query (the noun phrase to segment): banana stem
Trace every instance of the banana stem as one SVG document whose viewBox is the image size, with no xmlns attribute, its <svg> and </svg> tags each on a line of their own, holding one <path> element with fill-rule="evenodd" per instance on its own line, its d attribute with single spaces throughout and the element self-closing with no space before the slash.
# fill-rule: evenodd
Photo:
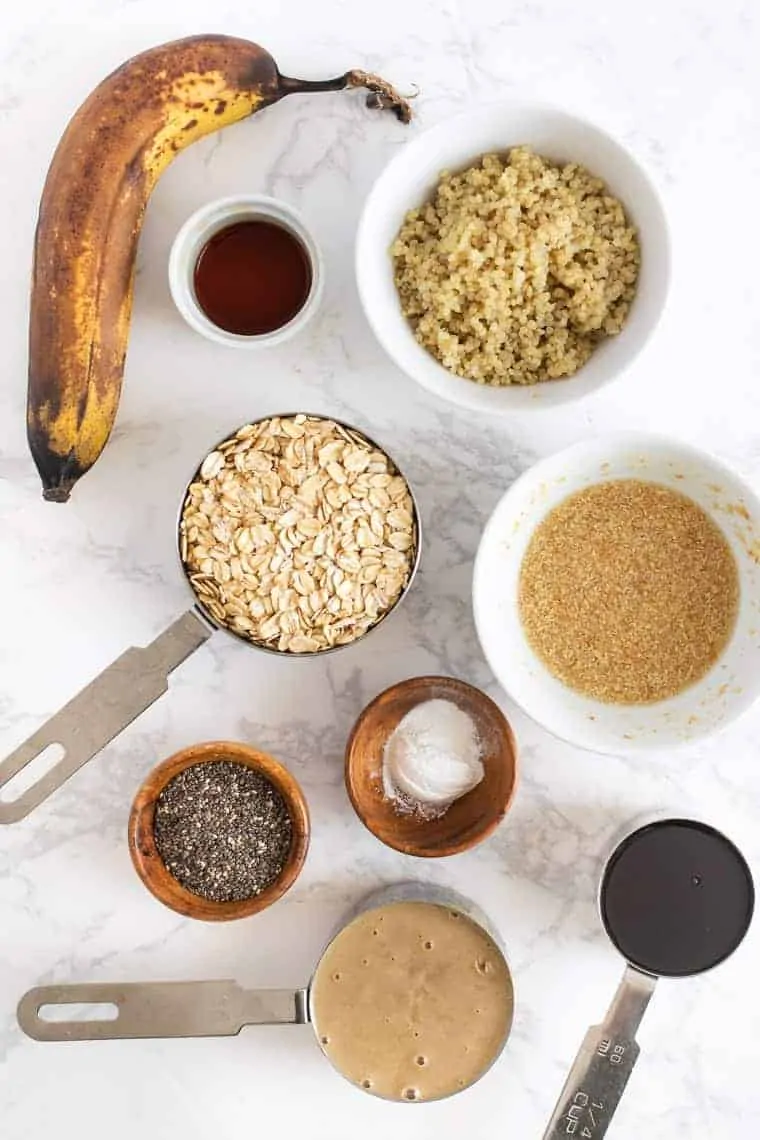
<svg viewBox="0 0 760 1140">
<path fill-rule="evenodd" d="M 373 109 L 387 109 L 392 111 L 401 122 L 408 123 L 412 117 L 412 111 L 409 101 L 396 91 L 394 87 L 380 77 L 360 70 L 354 69 L 340 76 L 325 80 L 301 80 L 279 75 L 280 92 L 283 96 L 295 93 L 324 92 L 337 91 L 352 88 L 363 89 L 368 92 L 366 100 L 367 106 Z"/>
</svg>

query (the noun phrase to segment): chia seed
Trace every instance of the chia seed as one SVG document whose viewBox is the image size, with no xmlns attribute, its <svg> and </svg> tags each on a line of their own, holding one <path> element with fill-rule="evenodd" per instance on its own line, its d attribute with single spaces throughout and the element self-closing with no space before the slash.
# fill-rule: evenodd
<svg viewBox="0 0 760 1140">
<path fill-rule="evenodd" d="M 157 798 L 154 822 L 154 833 L 157 850 L 166 867 L 182 886 L 196 895 L 215 902 L 241 901 L 258 895 L 274 882 L 284 868 L 291 847 L 293 830 L 289 811 L 283 796 L 265 776 L 235 761 L 220 760 L 200 763 L 183 770 L 168 783 Z"/>
</svg>

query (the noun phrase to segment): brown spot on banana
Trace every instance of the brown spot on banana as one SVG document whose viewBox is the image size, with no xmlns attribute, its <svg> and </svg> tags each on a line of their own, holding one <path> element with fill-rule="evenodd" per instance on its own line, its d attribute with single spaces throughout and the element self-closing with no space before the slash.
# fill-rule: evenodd
<svg viewBox="0 0 760 1140">
<path fill-rule="evenodd" d="M 158 178 L 177 152 L 199 138 L 246 117 L 289 94 L 366 87 L 375 105 L 390 109 L 404 122 L 411 116 L 409 106 L 385 81 L 357 70 L 323 82 L 283 78 L 271 56 L 256 44 L 232 37 L 208 35 L 170 42 L 134 57 L 104 80 L 91 94 L 70 121 L 53 157 L 42 195 L 35 241 L 31 296 L 27 425 L 30 449 L 41 476 L 45 499 L 64 503 L 78 479 L 94 464 L 107 442 L 117 412 L 129 333 L 136 248 L 147 201 Z"/>
</svg>

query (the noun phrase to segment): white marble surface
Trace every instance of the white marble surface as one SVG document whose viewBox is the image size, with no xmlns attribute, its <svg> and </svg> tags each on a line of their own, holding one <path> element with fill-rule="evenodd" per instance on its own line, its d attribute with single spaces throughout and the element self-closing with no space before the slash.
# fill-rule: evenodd
<svg viewBox="0 0 760 1140">
<path fill-rule="evenodd" d="M 358 824 L 343 792 L 341 755 L 348 728 L 365 702 L 391 681 L 428 670 L 460 675 L 499 696 L 476 644 L 469 601 L 472 560 L 483 521 L 508 482 L 536 458 L 587 435 L 624 426 L 662 429 L 713 449 L 760 484 L 760 324 L 757 319 L 756 204 L 760 194 L 760 36 L 752 0 L 675 0 L 622 5 L 603 0 L 442 0 L 245 4 L 126 0 L 114 2 L 31 0 L 0 15 L 0 138 L 3 226 L 0 488 L 2 639 L 0 646 L 0 745 L 5 753 L 127 645 L 148 642 L 186 603 L 172 548 L 176 500 L 190 469 L 210 442 L 248 417 L 296 407 L 339 414 L 371 430 L 398 454 L 418 492 L 428 533 L 422 572 L 406 607 L 374 637 L 345 653 L 310 663 L 274 661 L 220 635 L 177 672 L 170 693 L 27 821 L 0 831 L 0 1132 L 4 1140 L 113 1137 L 308 1136 L 316 1140 L 378 1139 L 391 1131 L 400 1140 L 540 1136 L 582 1033 L 605 1009 L 622 966 L 599 930 L 593 903 L 597 860 L 611 831 L 641 810 L 666 804 L 703 811 L 725 825 L 759 867 L 760 708 L 706 747 L 631 761 L 582 754 L 553 740 L 509 707 L 522 751 L 522 783 L 512 812 L 493 840 L 464 857 L 420 863 L 385 850 Z M 655 340 L 625 379 L 583 405 L 501 424 L 451 409 L 424 395 L 385 359 L 360 313 L 351 272 L 352 235 L 364 195 L 383 164 L 414 131 L 465 104 L 511 94 L 550 100 L 592 117 L 621 137 L 649 166 L 664 196 L 672 227 L 675 266 L 671 302 Z M 106 453 L 66 507 L 43 504 L 24 438 L 27 288 L 36 203 L 52 150 L 70 113 L 103 75 L 129 55 L 159 41 L 206 29 L 241 34 L 269 46 L 285 70 L 317 77 L 364 65 L 421 90 L 416 127 L 368 114 L 358 96 L 295 98 L 188 150 L 165 175 L 150 203 L 140 250 L 135 317 L 119 423 Z M 501 1061 L 476 1088 L 446 1103 L 414 1107 L 383 1104 L 353 1090 L 330 1071 L 305 1028 L 248 1029 L 238 1039 L 44 1046 L 25 1039 L 15 1025 L 15 1001 L 29 986 L 48 981 L 234 977 L 249 985 L 301 985 L 337 917 L 369 887 L 408 876 L 454 885 L 484 905 L 504 934 L 516 979 L 518 1006 L 514 1034 Z M 288 898 L 262 917 L 220 928 L 183 921 L 151 900 L 132 872 L 125 844 L 126 810 L 138 782 L 156 761 L 187 743 L 221 736 L 250 740 L 285 760 L 304 784 L 313 814 L 313 841 L 306 869 Z M 268 191 L 302 208 L 325 247 L 329 277 L 324 309 L 303 337 L 265 355 L 238 354 L 206 343 L 181 323 L 165 284 L 167 251 L 177 227 L 201 202 L 236 191 Z M 642 1057 L 610 1135 L 653 1140 L 745 1140 L 760 1133 L 760 994 L 755 981 L 759 922 L 733 960 L 704 980 L 661 985 L 641 1033 Z"/>
</svg>

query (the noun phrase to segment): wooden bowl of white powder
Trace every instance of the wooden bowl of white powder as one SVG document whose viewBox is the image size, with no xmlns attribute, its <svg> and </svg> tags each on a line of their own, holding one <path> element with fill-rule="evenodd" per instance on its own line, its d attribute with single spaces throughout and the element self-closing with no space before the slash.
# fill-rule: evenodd
<svg viewBox="0 0 760 1140">
<path fill-rule="evenodd" d="M 483 691 L 455 678 L 428 676 L 407 679 L 380 693 L 361 713 L 350 735 L 345 754 L 345 782 L 350 801 L 363 824 L 384 844 L 405 854 L 421 857 L 438 857 L 459 854 L 487 838 L 504 818 L 516 790 L 517 748 L 512 729 L 498 706 Z"/>
</svg>

